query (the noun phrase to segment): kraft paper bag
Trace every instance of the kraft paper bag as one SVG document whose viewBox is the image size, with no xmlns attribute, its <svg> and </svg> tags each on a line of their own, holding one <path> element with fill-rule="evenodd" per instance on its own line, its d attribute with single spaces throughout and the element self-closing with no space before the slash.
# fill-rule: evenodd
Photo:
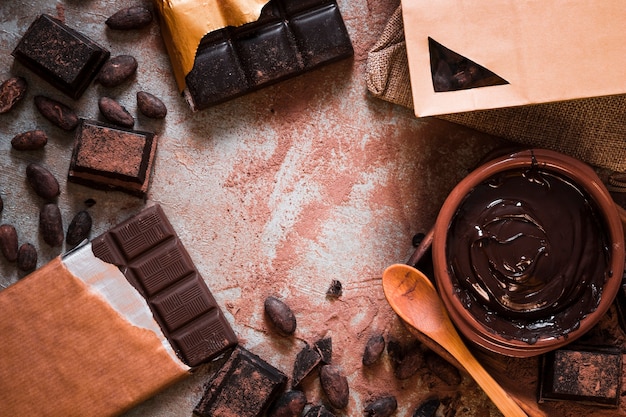
<svg viewBox="0 0 626 417">
<path fill-rule="evenodd" d="M 440 0 L 436 2 L 424 0 L 402 0 L 402 9 L 413 101 L 416 115 L 427 116 L 541 103 L 626 93 L 626 78 L 623 73 L 626 66 L 625 40 L 626 4 L 621 0 L 521 0 L 517 1 L 503 0 Z M 481 71 L 488 84 L 468 87 L 467 81 Z M 451 65 L 439 66 L 442 50 Z M 446 78 L 457 85 L 446 91 Z M 435 87 L 443 78 L 444 86 L 437 91 Z"/>
</svg>

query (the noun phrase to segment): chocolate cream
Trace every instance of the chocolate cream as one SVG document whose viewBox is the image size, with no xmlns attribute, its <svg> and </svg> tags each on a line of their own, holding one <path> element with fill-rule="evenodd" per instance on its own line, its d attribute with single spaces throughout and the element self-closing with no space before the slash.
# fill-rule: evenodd
<svg viewBox="0 0 626 417">
<path fill-rule="evenodd" d="M 560 174 L 534 165 L 530 168 L 505 171 L 476 186 L 463 200 L 448 229 L 446 253 L 456 295 L 477 320 L 492 332 L 508 339 L 516 339 L 532 344 L 539 338 L 554 338 L 565 335 L 577 328 L 581 319 L 597 308 L 605 280 L 611 276 L 609 254 L 609 240 L 596 205 L 582 189 Z"/>
</svg>

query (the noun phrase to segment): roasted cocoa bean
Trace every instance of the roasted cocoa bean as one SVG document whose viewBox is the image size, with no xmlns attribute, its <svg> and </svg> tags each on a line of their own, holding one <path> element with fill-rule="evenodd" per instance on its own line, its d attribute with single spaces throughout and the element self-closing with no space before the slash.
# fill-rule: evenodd
<svg viewBox="0 0 626 417">
<path fill-rule="evenodd" d="M 137 101 L 137 105 L 140 112 L 147 117 L 155 119 L 161 119 L 166 117 L 167 113 L 167 108 L 161 100 L 155 96 L 149 93 L 143 91 L 139 91 L 136 95 Z"/>
<path fill-rule="evenodd" d="M 458 369 L 433 351 L 428 351 L 424 356 L 426 365 L 430 371 L 448 385 L 452 386 L 456 386 L 460 385 L 462 381 L 462 377 Z"/>
<path fill-rule="evenodd" d="M 418 406 L 414 412 L 412 417 L 435 417 L 438 410 L 442 402 L 437 398 L 432 398 L 427 400 Z"/>
<path fill-rule="evenodd" d="M 119 10 L 108 18 L 105 23 L 110 29 L 117 30 L 130 30 L 139 29 L 145 27 L 151 23 L 153 19 L 151 11 L 143 6 L 132 6 Z"/>
<path fill-rule="evenodd" d="M 99 99 L 98 104 L 100 111 L 105 118 L 112 123 L 125 127 L 130 128 L 134 126 L 135 121 L 132 115 L 119 103 L 115 100 L 108 97 L 103 97 Z"/>
<path fill-rule="evenodd" d="M 290 390 L 283 393 L 273 404 L 268 413 L 268 417 L 300 417 L 303 410 L 307 402 L 306 396 L 302 391 L 296 390 Z"/>
<path fill-rule="evenodd" d="M 75 246 L 83 241 L 83 240 L 88 239 L 92 226 L 92 218 L 90 214 L 85 210 L 81 210 L 74 216 L 69 225 L 66 235 L 66 243 L 70 246 Z"/>
<path fill-rule="evenodd" d="M 342 283 L 338 280 L 332 280 L 330 285 L 326 293 L 327 297 L 332 298 L 339 298 L 342 296 L 343 292 L 343 288 Z"/>
<path fill-rule="evenodd" d="M 275 329 L 281 334 L 286 336 L 294 333 L 297 325 L 296 318 L 290 307 L 284 302 L 273 296 L 266 297 L 264 304 L 264 309 L 267 317 Z"/>
<path fill-rule="evenodd" d="M 136 73 L 138 64 L 135 58 L 130 55 L 119 55 L 108 60 L 102 67 L 96 79 L 100 84 L 106 87 L 114 87 L 122 83 Z"/>
<path fill-rule="evenodd" d="M 2 224 L 0 227 L 0 250 L 7 261 L 11 262 L 15 262 L 17 258 L 18 254 L 18 239 L 16 230 L 14 226 L 7 224 Z"/>
<path fill-rule="evenodd" d="M 17 257 L 17 266 L 21 271 L 28 272 L 33 270 L 36 268 L 37 262 L 38 257 L 36 248 L 32 244 L 28 243 L 24 243 L 19 247 Z"/>
<path fill-rule="evenodd" d="M 393 396 L 385 396 L 374 401 L 370 403 L 365 407 L 364 411 L 365 417 L 388 417 L 392 415 L 397 409 L 397 399 Z"/>
<path fill-rule="evenodd" d="M 39 219 L 40 232 L 45 243 L 53 247 L 60 246 L 62 245 L 64 238 L 62 218 L 60 210 L 57 204 L 53 203 L 46 203 L 41 207 Z"/>
<path fill-rule="evenodd" d="M 11 145 L 15 150 L 24 151 L 28 151 L 37 150 L 42 148 L 46 145 L 48 140 L 47 136 L 45 132 L 41 130 L 32 130 L 30 131 L 24 132 L 17 135 L 11 140 Z"/>
<path fill-rule="evenodd" d="M 34 99 L 35 106 L 44 117 L 52 123 L 63 130 L 70 131 L 74 130 L 79 125 L 79 118 L 75 111 L 67 105 L 58 101 L 42 95 L 37 95 Z"/>
<path fill-rule="evenodd" d="M 370 366 L 376 363 L 380 358 L 385 348 L 385 341 L 383 335 L 379 334 L 371 336 L 366 343 L 364 353 L 362 359 L 362 363 L 366 366 Z"/>
<path fill-rule="evenodd" d="M 334 408 L 341 409 L 345 408 L 348 404 L 349 400 L 349 388 L 347 379 L 339 367 L 334 365 L 323 365 L 320 369 L 320 384 L 329 402 Z"/>
<path fill-rule="evenodd" d="M 26 176 L 28 182 L 37 195 L 47 200 L 52 200 L 60 194 L 60 190 L 59 183 L 51 172 L 43 166 L 37 163 L 30 163 L 26 169 Z"/>
<path fill-rule="evenodd" d="M 0 86 L 0 114 L 7 113 L 25 96 L 27 89 L 27 83 L 25 79 L 21 77 L 13 77 L 4 81 Z"/>
</svg>

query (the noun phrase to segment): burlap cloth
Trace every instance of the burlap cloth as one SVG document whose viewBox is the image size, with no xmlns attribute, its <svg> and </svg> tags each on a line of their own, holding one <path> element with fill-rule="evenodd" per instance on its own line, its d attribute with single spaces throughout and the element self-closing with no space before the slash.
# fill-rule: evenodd
<svg viewBox="0 0 626 417">
<path fill-rule="evenodd" d="M 626 172 L 626 95 L 618 95 L 552 103 L 451 114 L 438 117 L 467 126 L 471 128 L 525 145 L 555 150 L 582 160 L 593 166 L 621 172 Z M 367 62 L 367 88 L 372 95 L 381 99 L 407 107 L 413 108 L 401 9 L 399 6 L 388 22 L 380 38 L 369 52 Z M 601 76 L 600 68 L 597 76 Z"/>
</svg>

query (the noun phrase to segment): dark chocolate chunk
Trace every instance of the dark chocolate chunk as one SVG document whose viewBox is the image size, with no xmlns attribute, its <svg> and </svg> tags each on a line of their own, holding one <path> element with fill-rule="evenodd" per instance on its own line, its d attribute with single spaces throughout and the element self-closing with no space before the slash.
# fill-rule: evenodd
<svg viewBox="0 0 626 417">
<path fill-rule="evenodd" d="M 335 417 L 335 414 L 334 414 L 330 411 L 323 405 L 317 405 L 312 407 L 308 410 L 304 416 L 305 417 Z"/>
<path fill-rule="evenodd" d="M 541 359 L 540 389 L 539 402 L 554 400 L 567 400 L 608 407 L 618 407 L 621 394 L 622 370 L 622 353 L 618 348 L 582 347 L 570 346 L 543 355 Z"/>
<path fill-rule="evenodd" d="M 353 55 L 352 45 L 336 2 L 332 0 L 271 0 L 264 8 L 259 20 L 236 27 L 229 27 L 211 32 L 205 36 L 200 44 L 193 68 L 186 78 L 186 97 L 193 110 L 200 110 L 324 65 Z"/>
<path fill-rule="evenodd" d="M 382 334 L 375 334 L 370 337 L 366 343 L 362 360 L 363 365 L 370 366 L 374 364 L 378 361 L 382 354 L 385 348 L 385 342 L 384 338 Z"/>
<path fill-rule="evenodd" d="M 315 350 L 319 353 L 321 359 L 321 363 L 325 364 L 329 364 L 332 359 L 332 337 L 326 337 L 315 342 L 313 346 Z"/>
<path fill-rule="evenodd" d="M 152 167 L 157 146 L 157 138 L 153 133 L 128 129 L 94 121 L 83 120 L 77 130 L 68 175 L 69 181 L 99 189 L 110 190 L 119 190 L 140 197 L 145 198 L 150 182 Z"/>
<path fill-rule="evenodd" d="M 297 354 L 295 358 L 291 384 L 293 388 L 298 387 L 304 378 L 308 376 L 321 362 L 321 355 L 316 349 L 307 344 L 306 344 L 301 351 Z"/>
<path fill-rule="evenodd" d="M 265 313 L 273 327 L 281 334 L 287 336 L 292 334 L 295 332 L 297 324 L 295 316 L 290 307 L 283 301 L 273 296 L 266 297 L 264 304 L 264 309 Z"/>
<path fill-rule="evenodd" d="M 388 343 L 387 348 L 394 370 L 394 375 L 401 380 L 407 379 L 413 376 L 421 369 L 424 360 L 420 342 L 415 342 L 407 345 L 403 345 L 396 341 L 390 340 Z"/>
<path fill-rule="evenodd" d="M 384 397 L 379 398 L 371 402 L 365 407 L 364 411 L 365 417 L 389 417 L 396 411 L 397 407 L 397 399 L 393 396 L 389 395 Z"/>
<path fill-rule="evenodd" d="M 193 367 L 213 359 L 236 346 L 237 338 L 174 230 L 159 205 L 153 205 L 144 210 L 100 236 L 92 240 L 92 248 L 95 255 L 103 261 L 117 265 L 132 285 L 146 298 L 155 318 L 176 352 L 186 364 Z"/>
<path fill-rule="evenodd" d="M 278 397 L 268 412 L 268 417 L 300 417 L 307 402 L 304 392 L 297 390 L 288 390 Z"/>
<path fill-rule="evenodd" d="M 43 13 L 32 23 L 12 53 L 16 60 L 46 81 L 73 99 L 79 98 L 94 79 L 101 67 L 110 55 L 108 51 L 94 42 L 84 35 L 66 25 L 59 20 Z"/>
<path fill-rule="evenodd" d="M 260 417 L 285 385 L 288 378 L 283 373 L 262 359 L 242 347 L 237 347 L 222 367 L 210 381 L 202 398 L 195 408 L 194 413 L 201 417 L 227 416 L 250 417 Z"/>
</svg>

